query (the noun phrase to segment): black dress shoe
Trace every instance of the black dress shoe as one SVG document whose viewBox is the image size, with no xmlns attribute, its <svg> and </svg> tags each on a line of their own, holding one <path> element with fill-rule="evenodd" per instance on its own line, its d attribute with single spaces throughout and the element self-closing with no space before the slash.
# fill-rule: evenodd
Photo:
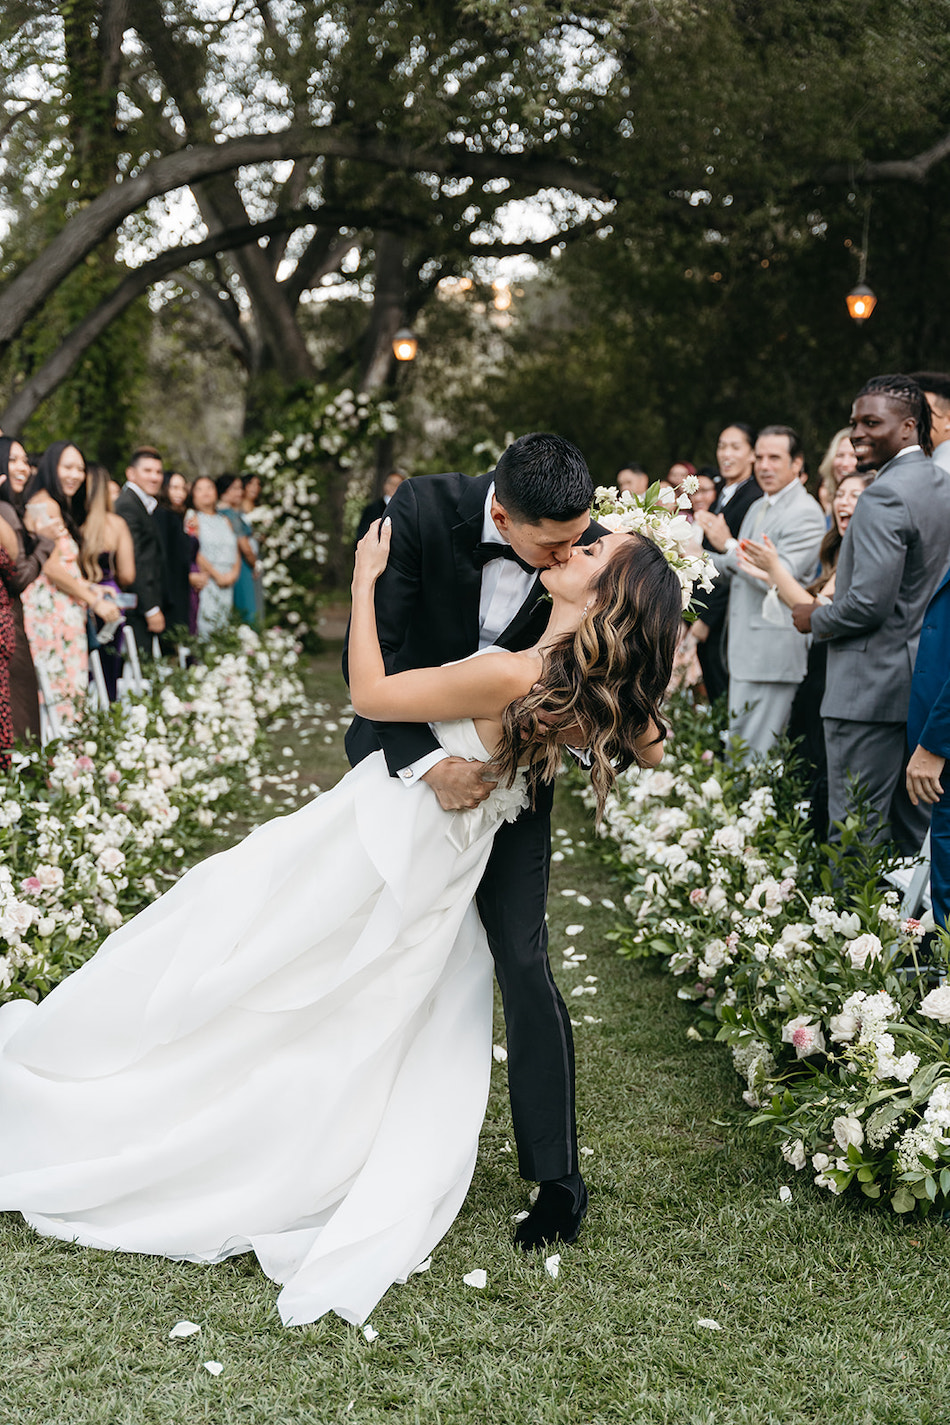
<svg viewBox="0 0 950 1425">
<path fill-rule="evenodd" d="M 542 1183 L 537 1200 L 528 1215 L 516 1228 L 514 1243 L 524 1251 L 540 1250 L 544 1247 L 559 1242 L 570 1244 L 578 1238 L 588 1205 L 588 1193 L 582 1180 L 579 1195 L 576 1199 L 570 1189 L 557 1182 Z"/>
</svg>

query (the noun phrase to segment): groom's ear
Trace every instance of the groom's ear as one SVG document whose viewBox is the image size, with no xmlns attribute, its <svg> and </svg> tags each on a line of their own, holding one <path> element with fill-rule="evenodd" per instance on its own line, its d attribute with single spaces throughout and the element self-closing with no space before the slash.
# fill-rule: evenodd
<svg viewBox="0 0 950 1425">
<path fill-rule="evenodd" d="M 491 502 L 490 511 L 491 516 L 498 530 L 503 533 L 508 533 L 511 527 L 512 521 L 507 511 L 500 503 L 493 493 Z"/>
</svg>

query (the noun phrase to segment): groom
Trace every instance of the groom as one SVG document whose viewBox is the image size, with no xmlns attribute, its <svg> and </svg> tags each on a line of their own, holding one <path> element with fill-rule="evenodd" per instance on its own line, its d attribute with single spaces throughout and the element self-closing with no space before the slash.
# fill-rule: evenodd
<svg viewBox="0 0 950 1425">
<path fill-rule="evenodd" d="M 435 666 L 463 658 L 491 644 L 518 651 L 536 643 L 550 615 L 537 572 L 567 561 L 575 544 L 593 542 L 602 531 L 588 518 L 594 487 L 581 451 L 555 434 L 529 434 L 518 439 L 503 453 L 494 471 L 474 479 L 457 473 L 417 477 L 400 485 L 386 511 L 393 524 L 390 560 L 375 589 L 378 634 L 388 672 Z M 554 982 L 548 960 L 545 915 L 550 858 L 550 815 L 554 788 L 542 786 L 535 803 L 513 823 L 500 824 L 476 901 L 493 956 L 506 1016 L 510 1099 L 521 1176 L 542 1184 L 535 1206 L 516 1231 L 516 1243 L 526 1250 L 577 1238 L 587 1206 L 587 1192 L 578 1168 L 574 1098 L 574 1059 L 570 1017 Z M 493 784 L 482 781 L 484 764 L 446 755 L 426 724 L 372 723 L 356 716 L 345 737 L 352 766 L 381 746 L 391 774 L 410 786 L 421 779 L 447 812 L 473 808 L 488 796 Z"/>
</svg>

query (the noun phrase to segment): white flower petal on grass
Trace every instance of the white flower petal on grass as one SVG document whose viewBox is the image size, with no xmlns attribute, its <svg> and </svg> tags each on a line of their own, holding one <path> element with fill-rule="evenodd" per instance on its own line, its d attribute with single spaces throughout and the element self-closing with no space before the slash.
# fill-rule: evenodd
<svg viewBox="0 0 950 1425">
<path fill-rule="evenodd" d="M 782 1185 L 779 1190 L 779 1199 L 784 1204 L 790 1203 L 792 1199 L 792 1190 L 786 1185 Z"/>
<path fill-rule="evenodd" d="M 602 898 L 600 903 L 602 907 L 611 910 L 615 910 L 616 906 L 614 901 L 608 898 Z"/>
<path fill-rule="evenodd" d="M 487 1273 L 485 1269 L 475 1269 L 463 1276 L 463 1283 L 477 1289 L 484 1289 L 487 1285 Z"/>
<path fill-rule="evenodd" d="M 169 1332 L 169 1339 L 187 1338 L 201 1331 L 201 1326 L 189 1320 L 181 1320 L 174 1325 Z"/>
<path fill-rule="evenodd" d="M 552 1279 L 557 1279 L 561 1260 L 560 1254 L 554 1254 L 544 1259 L 545 1270 Z"/>
<path fill-rule="evenodd" d="M 585 1024 L 600 1024 L 603 1022 L 602 1018 L 589 1015 L 584 1015 L 583 1018 Z"/>
<path fill-rule="evenodd" d="M 224 1367 L 220 1362 L 214 1361 L 206 1361 L 203 1364 L 206 1371 L 213 1376 L 218 1377 L 223 1371 Z"/>
<path fill-rule="evenodd" d="M 362 1333 L 367 1341 L 367 1342 L 371 1343 L 377 1339 L 379 1334 L 371 1324 L 368 1323 L 362 1327 Z"/>
<path fill-rule="evenodd" d="M 511 1153 L 512 1151 L 511 1145 L 509 1140 L 505 1140 L 504 1144 L 500 1150 L 503 1153 Z"/>
<path fill-rule="evenodd" d="M 551 861 L 556 863 L 564 860 L 564 853 L 561 851 L 554 851 L 551 856 Z"/>
<path fill-rule="evenodd" d="M 594 1151 L 594 1150 L 586 1146 L 584 1146 L 579 1149 L 579 1153 L 584 1156 L 592 1156 Z"/>
<path fill-rule="evenodd" d="M 505 1047 L 498 1045 L 493 1045 L 492 1054 L 495 1061 L 501 1063 L 506 1062 L 508 1055 L 507 1049 Z"/>
<path fill-rule="evenodd" d="M 699 1318 L 696 1323 L 697 1326 L 706 1329 L 718 1331 L 722 1329 L 719 1323 L 713 1319 L 709 1318 Z"/>
<path fill-rule="evenodd" d="M 512 1216 L 511 1220 L 515 1223 L 519 1223 L 527 1219 L 530 1214 L 526 1211 L 520 1211 Z"/>
<path fill-rule="evenodd" d="M 409 1275 L 422 1274 L 430 1270 L 432 1259 L 431 1254 L 429 1257 L 415 1267 L 411 1269 Z"/>
<path fill-rule="evenodd" d="M 566 927 L 565 932 L 568 936 L 574 936 L 583 932 L 584 928 L 583 924 L 573 924 Z"/>
<path fill-rule="evenodd" d="M 540 1191 L 540 1185 L 536 1185 L 529 1193 L 529 1201 L 532 1205 L 536 1202 Z"/>
<path fill-rule="evenodd" d="M 575 897 L 578 893 L 573 889 L 564 889 L 559 893 L 565 897 Z"/>
<path fill-rule="evenodd" d="M 591 900 L 587 897 L 579 894 L 577 897 L 577 903 L 585 907 L 590 907 L 592 904 Z"/>
</svg>

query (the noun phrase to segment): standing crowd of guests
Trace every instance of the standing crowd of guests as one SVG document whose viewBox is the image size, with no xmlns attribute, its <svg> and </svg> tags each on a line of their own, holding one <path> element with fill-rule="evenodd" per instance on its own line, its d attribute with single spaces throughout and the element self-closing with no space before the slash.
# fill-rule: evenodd
<svg viewBox="0 0 950 1425">
<path fill-rule="evenodd" d="M 802 444 L 793 428 L 775 423 L 756 431 L 743 422 L 730 422 L 719 434 L 716 467 L 702 468 L 689 483 L 693 520 L 719 573 L 689 633 L 698 654 L 697 677 L 710 700 L 725 695 L 734 754 L 747 759 L 768 756 L 786 733 L 812 772 L 811 815 L 816 835 L 835 841 L 847 816 L 860 815 L 869 841 L 888 842 L 906 856 L 917 857 L 930 829 L 932 902 L 936 924 L 946 927 L 950 913 L 950 781 L 945 774 L 950 750 L 950 372 L 918 372 L 874 377 L 855 395 L 848 424 L 835 433 L 818 468 L 817 499 L 808 494 Z M 649 478 L 633 463 L 616 477 L 644 490 Z M 665 477 L 682 488 L 682 461 Z"/>
<path fill-rule="evenodd" d="M 57 729 L 65 733 L 78 720 L 89 686 L 93 654 L 109 700 L 116 699 L 128 638 L 133 637 L 140 659 L 150 659 L 157 644 L 166 652 L 183 633 L 206 639 L 237 615 L 243 622 L 259 626 L 264 614 L 258 543 L 250 518 L 262 492 L 259 476 L 199 477 L 190 485 L 180 472 L 166 472 L 159 451 L 143 445 L 132 453 L 121 487 L 102 464 L 87 462 L 75 442 L 56 441 L 34 460 L 18 439 L 0 434 L 0 769 L 8 768 L 14 739 L 40 736 L 40 701 Z"/>
</svg>

